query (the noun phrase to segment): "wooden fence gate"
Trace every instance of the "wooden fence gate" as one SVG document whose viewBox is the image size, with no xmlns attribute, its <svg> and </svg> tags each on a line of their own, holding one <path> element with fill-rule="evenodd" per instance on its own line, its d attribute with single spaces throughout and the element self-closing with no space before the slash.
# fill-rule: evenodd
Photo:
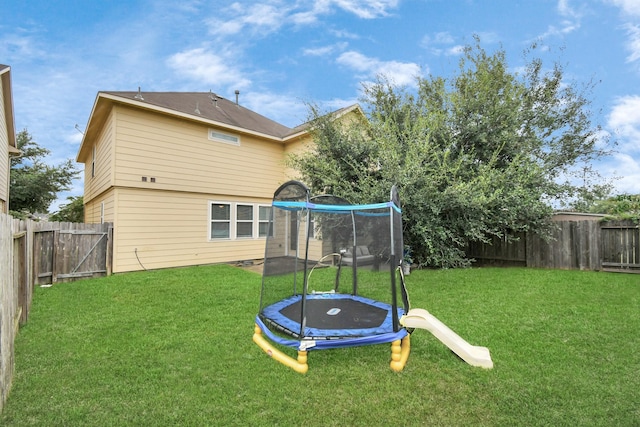
<svg viewBox="0 0 640 427">
<path fill-rule="evenodd" d="M 602 263 L 603 270 L 608 271 L 622 271 L 640 273 L 640 230 L 637 225 L 626 221 L 613 221 L 605 224 L 601 227 Z"/>
<path fill-rule="evenodd" d="M 34 228 L 34 253 L 39 255 L 34 258 L 34 281 L 36 285 L 70 281 L 80 278 L 97 277 L 111 274 L 111 256 L 112 228 L 110 223 L 98 224 L 66 223 L 43 223 Z"/>
</svg>

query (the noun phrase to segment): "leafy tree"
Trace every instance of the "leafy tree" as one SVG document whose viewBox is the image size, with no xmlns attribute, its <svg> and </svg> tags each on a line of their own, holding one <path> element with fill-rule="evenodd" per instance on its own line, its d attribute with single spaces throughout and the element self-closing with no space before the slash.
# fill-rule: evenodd
<svg viewBox="0 0 640 427">
<path fill-rule="evenodd" d="M 17 134 L 16 139 L 17 147 L 23 154 L 19 157 L 11 157 L 10 186 L 10 194 L 9 205 L 12 211 L 18 212 L 41 213 L 47 213 L 51 202 L 56 199 L 58 192 L 69 190 L 73 179 L 77 177 L 79 172 L 70 158 L 55 167 L 44 163 L 44 158 L 50 154 L 49 150 L 39 145 L 25 129 Z"/>
<path fill-rule="evenodd" d="M 53 214 L 48 218 L 52 221 L 67 222 L 73 222 L 80 223 L 84 222 L 84 211 L 83 196 L 70 196 L 66 198 L 69 203 L 61 205 L 59 211 Z"/>
<path fill-rule="evenodd" d="M 600 128 L 591 124 L 587 94 L 593 85 L 589 84 L 582 89 L 564 81 L 562 67 L 558 65 L 545 72 L 541 60 L 531 59 L 522 75 L 508 70 L 504 50 L 488 55 L 477 43 L 465 49 L 457 74 L 449 78 L 437 77 L 417 78 L 417 90 L 410 92 L 381 77 L 374 83 L 364 87 L 363 104 L 369 120 L 342 122 L 311 108 L 315 147 L 311 152 L 292 157 L 291 164 L 299 170 L 314 192 L 326 192 L 342 196 L 357 204 L 386 198 L 391 184 L 398 184 L 401 192 L 405 225 L 405 241 L 411 246 L 415 260 L 424 266 L 453 267 L 470 265 L 463 252 L 470 241 L 489 241 L 495 237 L 510 239 L 518 231 L 533 231 L 547 236 L 550 228 L 551 202 L 566 203 L 592 194 L 596 188 L 587 186 L 584 182 L 599 182 L 593 171 L 582 166 L 606 154 L 597 144 Z M 576 184 L 575 171 L 593 178 Z"/>
<path fill-rule="evenodd" d="M 615 219 L 624 220 L 630 219 L 638 222 L 640 219 L 640 195 L 623 194 L 596 201 L 589 210 L 592 213 L 606 214 Z"/>
</svg>

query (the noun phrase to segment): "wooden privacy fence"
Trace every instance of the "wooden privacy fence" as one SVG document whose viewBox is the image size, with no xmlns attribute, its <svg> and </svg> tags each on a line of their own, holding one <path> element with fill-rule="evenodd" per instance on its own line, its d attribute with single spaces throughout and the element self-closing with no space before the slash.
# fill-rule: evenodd
<svg viewBox="0 0 640 427">
<path fill-rule="evenodd" d="M 640 253 L 639 244 L 640 238 L 638 225 L 630 221 L 613 221 L 603 222 L 596 220 L 564 220 L 553 222 L 556 226 L 551 238 L 546 241 L 532 233 L 520 233 L 514 236 L 517 240 L 508 242 L 497 238 L 489 244 L 475 243 L 468 245 L 467 256 L 476 260 L 479 265 L 507 265 L 546 268 L 606 271 L 640 272 Z"/>
<path fill-rule="evenodd" d="M 14 342 L 19 325 L 27 321 L 35 285 L 77 280 L 81 278 L 111 274 L 112 246 L 112 225 L 107 224 L 47 223 L 17 220 L 8 215 L 0 213 L 0 413 L 11 387 L 14 370 Z"/>
<path fill-rule="evenodd" d="M 20 323 L 26 322 L 31 304 L 33 288 L 31 278 L 32 254 L 32 235 L 30 231 L 33 222 L 17 220 L 8 215 L 0 213 L 0 412 L 3 407 L 11 387 L 14 370 L 14 341 Z"/>
</svg>

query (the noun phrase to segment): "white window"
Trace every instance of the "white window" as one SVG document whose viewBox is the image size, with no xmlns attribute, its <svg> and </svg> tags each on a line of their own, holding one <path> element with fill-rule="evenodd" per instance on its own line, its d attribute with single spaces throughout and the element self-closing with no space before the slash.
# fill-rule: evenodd
<svg viewBox="0 0 640 427">
<path fill-rule="evenodd" d="M 258 229 L 259 227 L 258 234 L 259 237 L 267 237 L 269 234 L 269 223 L 271 215 L 271 206 L 259 206 Z M 273 235 L 272 233 L 269 235 Z"/>
<path fill-rule="evenodd" d="M 236 238 L 253 238 L 253 217 L 254 219 L 253 211 L 254 207 L 252 205 L 236 204 Z"/>
<path fill-rule="evenodd" d="M 271 213 L 271 206 L 264 205 L 243 203 L 210 201 L 209 204 L 209 240 L 225 240 L 265 238 L 269 232 L 269 224 Z"/>
<path fill-rule="evenodd" d="M 227 239 L 231 238 L 231 204 L 227 203 L 210 203 L 210 239 Z"/>
<path fill-rule="evenodd" d="M 233 145 L 240 146 L 240 138 L 237 136 L 224 133 L 217 130 L 209 129 L 208 134 L 208 139 L 213 141 L 220 142 Z"/>
</svg>

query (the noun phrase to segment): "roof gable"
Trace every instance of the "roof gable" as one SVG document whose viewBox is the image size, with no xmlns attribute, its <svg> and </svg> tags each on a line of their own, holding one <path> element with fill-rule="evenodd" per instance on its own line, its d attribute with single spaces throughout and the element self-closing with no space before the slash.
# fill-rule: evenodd
<svg viewBox="0 0 640 427">
<path fill-rule="evenodd" d="M 268 139 L 285 143 L 308 133 L 310 127 L 310 123 L 303 124 L 294 128 L 289 128 L 223 97 L 211 92 L 166 92 L 105 91 L 98 92 L 76 160 L 80 161 L 87 155 L 85 142 L 93 139 L 100 130 L 103 125 L 106 115 L 113 104 L 122 104 L 135 108 L 144 109 L 158 113 L 200 122 L 211 126 L 215 126 L 242 133 L 246 133 Z M 332 113 L 336 118 L 355 110 L 361 113 L 359 105 L 355 104 Z"/>
</svg>

